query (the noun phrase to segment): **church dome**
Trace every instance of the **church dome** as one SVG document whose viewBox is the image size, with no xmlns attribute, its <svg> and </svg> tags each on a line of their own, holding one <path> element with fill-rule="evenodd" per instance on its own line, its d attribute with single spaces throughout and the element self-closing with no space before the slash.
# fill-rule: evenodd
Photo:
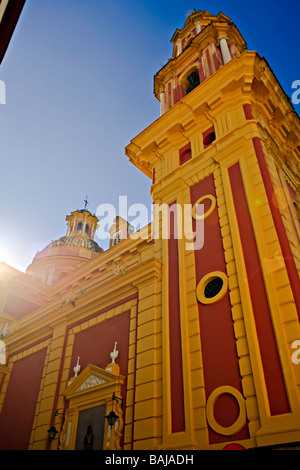
<svg viewBox="0 0 300 470">
<path fill-rule="evenodd" d="M 27 272 L 38 278 L 43 282 L 49 285 L 53 284 L 100 254 L 104 251 L 94 240 L 94 235 L 97 228 L 98 218 L 87 210 L 76 210 L 66 217 L 68 227 L 66 235 L 49 243 L 45 248 L 36 254 L 31 264 L 27 267 Z"/>
<path fill-rule="evenodd" d="M 76 236 L 64 236 L 60 238 L 57 240 L 51 242 L 48 246 L 49 247 L 60 246 L 71 246 L 82 247 L 93 251 L 97 253 L 102 253 L 104 250 L 92 239 L 78 235 L 74 235 Z"/>
</svg>

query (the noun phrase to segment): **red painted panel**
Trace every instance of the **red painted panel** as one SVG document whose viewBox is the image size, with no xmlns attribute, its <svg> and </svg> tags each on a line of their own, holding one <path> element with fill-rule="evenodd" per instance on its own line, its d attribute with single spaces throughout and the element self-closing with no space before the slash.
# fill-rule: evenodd
<svg viewBox="0 0 300 470">
<path fill-rule="evenodd" d="M 168 85 L 168 109 L 170 109 L 172 105 L 172 101 L 171 86 L 171 82 L 169 82 Z"/>
<path fill-rule="evenodd" d="M 46 348 L 14 363 L 10 377 L 4 402 L 0 418 L 0 450 L 27 450 L 28 448 L 40 386 L 46 352 Z"/>
<path fill-rule="evenodd" d="M 73 377 L 73 368 L 76 364 L 78 356 L 80 359 L 81 371 L 90 364 L 95 365 L 104 369 L 111 361 L 110 354 L 114 347 L 115 342 L 117 342 L 117 349 L 119 352 L 117 363 L 120 367 L 120 374 L 126 377 L 121 389 L 121 395 L 123 398 L 123 409 L 125 414 L 126 408 L 126 399 L 127 379 L 128 361 L 129 341 L 130 319 L 130 311 L 128 311 L 100 323 L 77 334 L 76 334 L 73 347 L 70 376 Z M 121 448 L 123 445 L 123 439 L 121 439 Z"/>
<path fill-rule="evenodd" d="M 181 84 L 177 83 L 177 84 L 174 90 L 174 104 L 181 100 L 185 95 L 185 90 Z"/>
<path fill-rule="evenodd" d="M 179 278 L 178 244 L 178 240 L 174 237 L 174 227 L 176 227 L 176 211 L 170 210 L 170 231 L 168 243 L 169 293 L 169 331 L 170 353 L 170 370 L 171 394 L 172 432 L 179 432 L 185 430 L 184 401 L 182 365 L 181 335 L 180 320 Z M 171 203 L 170 208 L 173 207 Z"/>
<path fill-rule="evenodd" d="M 73 377 L 73 368 L 76 364 L 78 356 L 80 359 L 81 371 L 90 364 L 95 365 L 104 369 L 111 362 L 110 355 L 114 347 L 114 343 L 117 342 L 117 348 L 119 352 L 119 356 L 117 362 L 120 367 L 120 371 L 121 375 L 127 376 L 129 338 L 130 310 L 121 314 L 102 322 L 75 335 L 72 356 L 70 376 Z"/>
<path fill-rule="evenodd" d="M 199 73 L 200 81 L 201 83 L 205 80 L 206 76 L 205 78 L 205 72 L 202 65 L 202 59 L 203 55 L 201 52 L 199 59 Z"/>
<path fill-rule="evenodd" d="M 213 59 L 215 67 L 216 72 L 220 67 L 221 67 L 222 63 L 217 53 L 215 53 L 217 52 L 213 53 Z"/>
<path fill-rule="evenodd" d="M 198 303 L 202 355 L 206 398 L 218 387 L 228 385 L 233 387 L 242 393 L 241 383 L 231 311 L 229 293 L 227 292 L 224 297 L 215 303 L 209 304 Z M 204 232 L 204 244 L 202 249 L 195 251 L 196 279 L 197 285 L 205 274 L 215 271 L 226 273 L 226 267 L 217 208 L 205 219 Z M 238 413 L 236 400 L 231 397 L 222 396 L 217 400 L 214 410 L 215 419 L 220 425 L 227 426 L 231 425 Z M 191 200 L 192 206 L 201 197 L 207 194 L 215 196 L 215 191 L 213 175 L 210 176 L 191 187 Z M 209 439 L 210 443 L 224 442 L 228 441 L 229 437 L 219 435 L 209 428 Z M 234 439 L 245 439 L 249 437 L 247 424 L 243 429 L 235 435 Z M 204 212 L 210 207 L 210 201 L 206 200 L 204 204 Z M 193 230 L 196 231 L 196 223 L 193 219 Z M 230 436 L 231 441 L 234 436 Z"/>
<path fill-rule="evenodd" d="M 99 311 L 95 312 L 88 316 L 68 326 L 62 353 L 62 358 L 64 357 L 68 340 L 68 336 L 70 329 L 77 325 L 79 325 L 83 322 L 94 318 L 99 315 L 128 301 L 138 297 L 137 293 L 120 300 L 106 307 Z M 55 412 L 57 405 L 60 386 L 63 369 L 63 359 L 60 365 L 58 378 L 54 401 L 51 421 L 50 426 L 54 425 Z M 84 337 L 80 337 L 77 346 L 78 348 L 73 349 L 72 361 L 70 371 L 70 378 L 73 374 L 73 368 L 77 361 L 77 357 L 82 357 L 78 355 L 79 351 L 80 345 L 85 343 L 88 339 L 86 336 Z M 123 356 L 122 365 L 118 358 L 118 363 L 120 366 L 121 374 L 127 376 L 127 362 Z M 93 363 L 93 355 L 91 350 L 84 361 L 84 364 L 88 364 Z M 101 346 L 102 337 L 97 338 L 97 349 Z M 115 332 L 115 322 L 113 325 L 109 324 L 107 328 L 111 327 L 110 332 Z M 107 362 L 104 367 L 110 362 L 110 357 L 107 352 L 106 352 Z M 125 392 L 126 382 L 124 383 L 122 392 L 122 396 L 125 396 Z M 117 320 L 119 316 L 110 319 L 113 320 Z M 128 333 L 129 331 L 129 318 L 128 319 Z M 119 321 L 119 325 L 122 326 L 122 321 Z M 138 312 L 138 299 L 137 301 L 137 314 Z M 125 400 L 124 405 L 125 413 L 126 411 Z M 99 354 L 96 359 L 99 360 Z M 49 450 L 49 441 L 47 450 Z M 128 313 L 128 318 L 130 316 L 129 311 Z M 125 311 L 122 315 L 126 315 Z M 103 360 L 100 364 L 104 364 Z M 106 346 L 106 351 L 109 349 Z M 125 361 L 126 363 L 126 370 L 125 367 Z M 95 365 L 99 365 L 97 362 Z M 124 347 L 124 342 L 122 348 Z M 83 334 L 84 332 L 79 333 Z"/>
<path fill-rule="evenodd" d="M 299 322 L 300 320 L 300 282 L 298 273 L 291 250 L 289 242 L 281 216 L 279 211 L 275 193 L 267 167 L 264 156 L 260 140 L 258 137 L 253 138 L 253 143 L 259 164 L 267 195 L 269 204 L 272 214 L 274 223 L 283 255 L 285 261 L 286 267 L 298 314 Z"/>
<path fill-rule="evenodd" d="M 253 310 L 264 373 L 271 414 L 276 415 L 290 412 L 285 386 L 272 323 L 263 277 L 250 215 L 244 190 L 242 177 L 238 163 L 229 168 L 229 174 L 237 219 L 244 256 Z"/>
<path fill-rule="evenodd" d="M 40 306 L 36 304 L 33 302 L 29 301 L 14 294 L 10 293 L 8 296 L 4 310 L 5 314 L 13 316 L 15 318 L 21 318 L 39 308 Z"/>
<path fill-rule="evenodd" d="M 182 85 L 178 85 L 178 97 L 180 101 L 185 95 L 186 95 L 184 87 Z"/>
</svg>

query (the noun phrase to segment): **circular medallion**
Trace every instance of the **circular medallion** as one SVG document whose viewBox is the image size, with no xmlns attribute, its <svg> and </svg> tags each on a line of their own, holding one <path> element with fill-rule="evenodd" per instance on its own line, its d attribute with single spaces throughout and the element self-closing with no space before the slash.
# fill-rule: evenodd
<svg viewBox="0 0 300 470">
<path fill-rule="evenodd" d="M 192 208 L 192 217 L 196 220 L 202 220 L 207 217 L 212 213 L 216 206 L 216 198 L 212 195 L 208 194 L 199 198 L 195 203 Z M 211 201 L 211 204 L 208 210 L 206 210 L 203 214 L 199 214 L 197 213 L 197 209 L 198 205 L 203 203 L 203 201 L 207 200 L 207 199 Z"/>
<path fill-rule="evenodd" d="M 219 434 L 228 436 L 235 434 L 241 430 L 244 425 L 246 421 L 246 417 L 245 402 L 243 397 L 240 392 L 236 389 L 230 386 L 221 386 L 214 390 L 209 397 L 207 401 L 206 410 L 207 421 L 212 429 Z M 236 400 L 238 404 L 239 408 L 239 414 L 237 418 L 233 424 L 229 426 L 225 427 L 220 425 L 216 420 L 214 416 L 214 406 L 217 399 L 224 394 L 228 394 L 233 396 Z"/>
</svg>

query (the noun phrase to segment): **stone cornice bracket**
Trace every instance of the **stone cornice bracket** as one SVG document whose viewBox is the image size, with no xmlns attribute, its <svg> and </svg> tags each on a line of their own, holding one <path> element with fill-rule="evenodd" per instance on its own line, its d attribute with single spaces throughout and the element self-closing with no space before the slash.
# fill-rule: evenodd
<svg viewBox="0 0 300 470">
<path fill-rule="evenodd" d="M 152 162 L 155 157 L 157 157 L 160 161 L 162 157 L 159 153 L 159 148 L 156 142 L 154 141 L 147 146 L 142 150 L 143 160 L 149 162 L 151 158 Z"/>
<path fill-rule="evenodd" d="M 198 107 L 193 109 L 193 114 L 196 121 L 199 121 L 203 119 L 206 119 L 210 121 L 214 124 L 216 123 L 216 119 L 215 118 L 211 113 L 211 109 L 207 102 L 203 103 L 199 106 Z"/>
<path fill-rule="evenodd" d="M 125 148 L 125 152 L 126 156 L 130 159 L 131 162 L 137 161 L 136 160 L 142 149 L 137 145 L 133 142 L 131 141 L 129 145 Z"/>
<path fill-rule="evenodd" d="M 253 79 L 254 77 L 250 75 L 245 74 L 243 78 L 243 82 L 242 91 L 243 93 L 250 94 L 252 90 L 253 83 Z"/>
<path fill-rule="evenodd" d="M 170 142 L 174 142 L 175 141 L 181 137 L 184 131 L 183 126 L 179 123 L 177 123 L 175 124 L 167 130 L 166 134 L 168 139 Z"/>
</svg>

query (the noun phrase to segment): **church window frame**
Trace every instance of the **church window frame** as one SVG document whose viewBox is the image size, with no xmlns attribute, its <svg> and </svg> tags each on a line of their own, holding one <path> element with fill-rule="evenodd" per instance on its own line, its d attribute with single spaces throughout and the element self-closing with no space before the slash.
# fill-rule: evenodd
<svg viewBox="0 0 300 470">
<path fill-rule="evenodd" d="M 211 304 L 216 302 L 222 299 L 228 290 L 228 278 L 226 274 L 220 271 L 214 271 L 205 275 L 199 282 L 196 289 L 196 295 L 199 302 L 203 304 Z M 211 296 L 207 296 L 206 292 L 207 286 L 214 280 L 219 278 L 222 282 L 222 286 L 215 295 Z"/>
</svg>

